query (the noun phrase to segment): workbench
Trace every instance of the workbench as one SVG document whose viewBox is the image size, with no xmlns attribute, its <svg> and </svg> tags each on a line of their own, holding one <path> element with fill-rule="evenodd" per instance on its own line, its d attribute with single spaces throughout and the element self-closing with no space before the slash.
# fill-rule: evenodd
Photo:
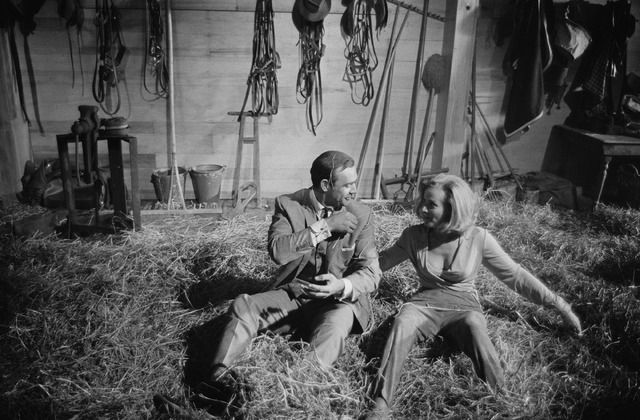
<svg viewBox="0 0 640 420">
<path fill-rule="evenodd" d="M 546 149 L 541 170 L 545 172 L 549 172 L 571 181 L 577 187 L 581 187 L 585 196 L 595 200 L 598 204 L 601 200 L 615 202 L 618 188 L 615 176 L 607 176 L 615 173 L 622 164 L 633 164 L 636 168 L 640 168 L 640 138 L 618 135 L 611 135 L 596 133 L 563 125 L 556 125 L 552 129 Z"/>
</svg>

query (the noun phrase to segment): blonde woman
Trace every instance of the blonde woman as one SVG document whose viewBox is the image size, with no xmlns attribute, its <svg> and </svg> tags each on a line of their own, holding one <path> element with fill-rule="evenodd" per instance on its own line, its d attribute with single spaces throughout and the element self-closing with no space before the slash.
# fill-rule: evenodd
<svg viewBox="0 0 640 420">
<path fill-rule="evenodd" d="M 439 335 L 454 343 L 471 358 L 476 374 L 493 388 L 500 388 L 505 381 L 497 353 L 488 335 L 485 320 L 474 283 L 482 264 L 512 290 L 533 302 L 558 311 L 566 325 L 580 333 L 581 327 L 578 317 L 573 313 L 569 304 L 549 290 L 542 282 L 510 258 L 487 230 L 476 225 L 476 197 L 465 181 L 455 175 L 441 174 L 422 182 L 420 186 L 420 194 L 415 210 L 422 223 L 405 229 L 395 244 L 381 253 L 379 259 L 381 270 L 386 271 L 409 258 L 415 269 L 421 287 L 400 309 L 393 322 L 384 350 L 374 389 L 374 407 L 368 419 L 387 419 L 395 390 L 401 375 L 404 362 L 415 344 Z"/>
</svg>

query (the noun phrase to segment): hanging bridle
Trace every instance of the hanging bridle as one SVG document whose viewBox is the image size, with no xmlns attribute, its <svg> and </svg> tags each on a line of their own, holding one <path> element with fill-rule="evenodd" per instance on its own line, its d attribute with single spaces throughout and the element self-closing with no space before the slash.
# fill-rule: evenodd
<svg viewBox="0 0 640 420">
<path fill-rule="evenodd" d="M 118 81 L 124 76 L 120 67 L 127 51 L 123 41 L 120 23 L 120 13 L 113 4 L 113 0 L 96 0 L 96 14 L 94 20 L 96 27 L 96 59 L 93 80 L 93 86 L 92 90 L 94 98 L 106 114 L 113 115 L 119 111 L 121 106 L 121 95 Z M 111 87 L 115 88 L 116 102 L 114 109 L 108 109 L 104 103 L 107 93 Z"/>
<path fill-rule="evenodd" d="M 307 126 L 309 130 L 316 134 L 316 128 L 322 120 L 323 115 L 322 104 L 322 87 L 320 67 L 320 63 L 321 59 L 324 54 L 325 46 L 322 41 L 324 33 L 324 28 L 323 21 L 315 22 L 303 21 L 299 35 L 299 60 L 300 68 L 298 74 L 296 88 L 296 97 L 299 104 L 306 103 L 306 116 Z"/>
<path fill-rule="evenodd" d="M 271 0 L 257 0 L 254 19 L 253 58 L 251 71 L 247 82 L 252 91 L 252 109 L 255 116 L 263 115 L 267 112 L 273 115 L 277 114 L 279 105 L 278 85 L 276 72 L 281 66 L 280 57 L 276 50 L 274 24 L 273 20 L 274 14 Z"/>
<path fill-rule="evenodd" d="M 276 50 L 274 25 L 273 20 L 274 14 L 271 0 L 257 0 L 254 18 L 254 32 L 251 70 L 247 80 L 247 88 L 241 111 L 239 114 L 238 121 L 242 119 L 249 96 L 251 94 L 251 116 L 258 117 L 265 115 L 271 116 L 277 114 L 279 105 L 278 83 L 276 74 L 276 70 L 282 67 L 279 55 Z"/>
<path fill-rule="evenodd" d="M 145 64 L 143 74 L 143 85 L 145 90 L 156 98 L 166 98 L 168 95 L 169 73 L 168 75 L 167 57 L 163 46 L 164 28 L 159 0 L 147 0 L 147 43 L 145 51 Z M 150 87 L 147 79 L 149 73 L 155 79 L 152 87 Z"/>
<path fill-rule="evenodd" d="M 371 11 L 373 7 L 376 15 L 376 30 L 378 34 L 387 24 L 387 7 L 386 0 L 350 0 L 347 4 L 341 20 L 341 29 L 346 40 L 345 57 L 347 61 L 345 68 L 345 79 L 350 83 L 352 102 L 367 106 L 374 95 L 374 90 L 372 74 L 378 64 L 378 60 L 374 43 Z"/>
</svg>

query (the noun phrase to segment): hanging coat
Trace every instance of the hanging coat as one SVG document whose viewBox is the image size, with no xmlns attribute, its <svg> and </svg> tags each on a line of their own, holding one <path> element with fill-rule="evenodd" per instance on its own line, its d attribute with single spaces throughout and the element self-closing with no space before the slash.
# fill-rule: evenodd
<svg viewBox="0 0 640 420">
<path fill-rule="evenodd" d="M 512 39 L 504 61 L 505 72 L 510 75 L 510 84 L 505 115 L 504 128 L 505 136 L 509 137 L 526 129 L 544 114 L 544 88 L 543 73 L 550 66 L 553 57 L 551 44 L 548 32 L 546 14 L 553 18 L 553 5 L 552 0 L 517 0 L 515 7 L 515 24 Z"/>
</svg>

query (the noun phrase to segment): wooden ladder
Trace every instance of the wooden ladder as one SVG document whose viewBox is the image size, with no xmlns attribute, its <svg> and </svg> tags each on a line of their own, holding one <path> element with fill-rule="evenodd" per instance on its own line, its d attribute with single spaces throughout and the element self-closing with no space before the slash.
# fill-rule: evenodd
<svg viewBox="0 0 640 420">
<path fill-rule="evenodd" d="M 244 112 L 228 112 L 228 115 L 238 116 L 238 120 L 240 124 L 239 131 L 235 165 L 232 192 L 233 203 L 240 203 L 241 196 L 242 192 L 250 186 L 255 187 L 255 195 L 256 203 L 259 208 L 262 204 L 260 180 L 260 158 L 259 135 L 259 120 L 261 116 L 267 116 L 270 123 L 272 118 L 271 113 L 265 113 L 261 115 L 255 115 L 253 111 L 248 111 Z M 242 165 L 244 145 L 253 145 L 253 181 L 240 186 L 240 180 Z M 247 117 L 253 118 L 253 131 L 251 136 L 245 135 L 245 126 Z M 248 204 L 245 201 L 244 205 Z"/>
</svg>

